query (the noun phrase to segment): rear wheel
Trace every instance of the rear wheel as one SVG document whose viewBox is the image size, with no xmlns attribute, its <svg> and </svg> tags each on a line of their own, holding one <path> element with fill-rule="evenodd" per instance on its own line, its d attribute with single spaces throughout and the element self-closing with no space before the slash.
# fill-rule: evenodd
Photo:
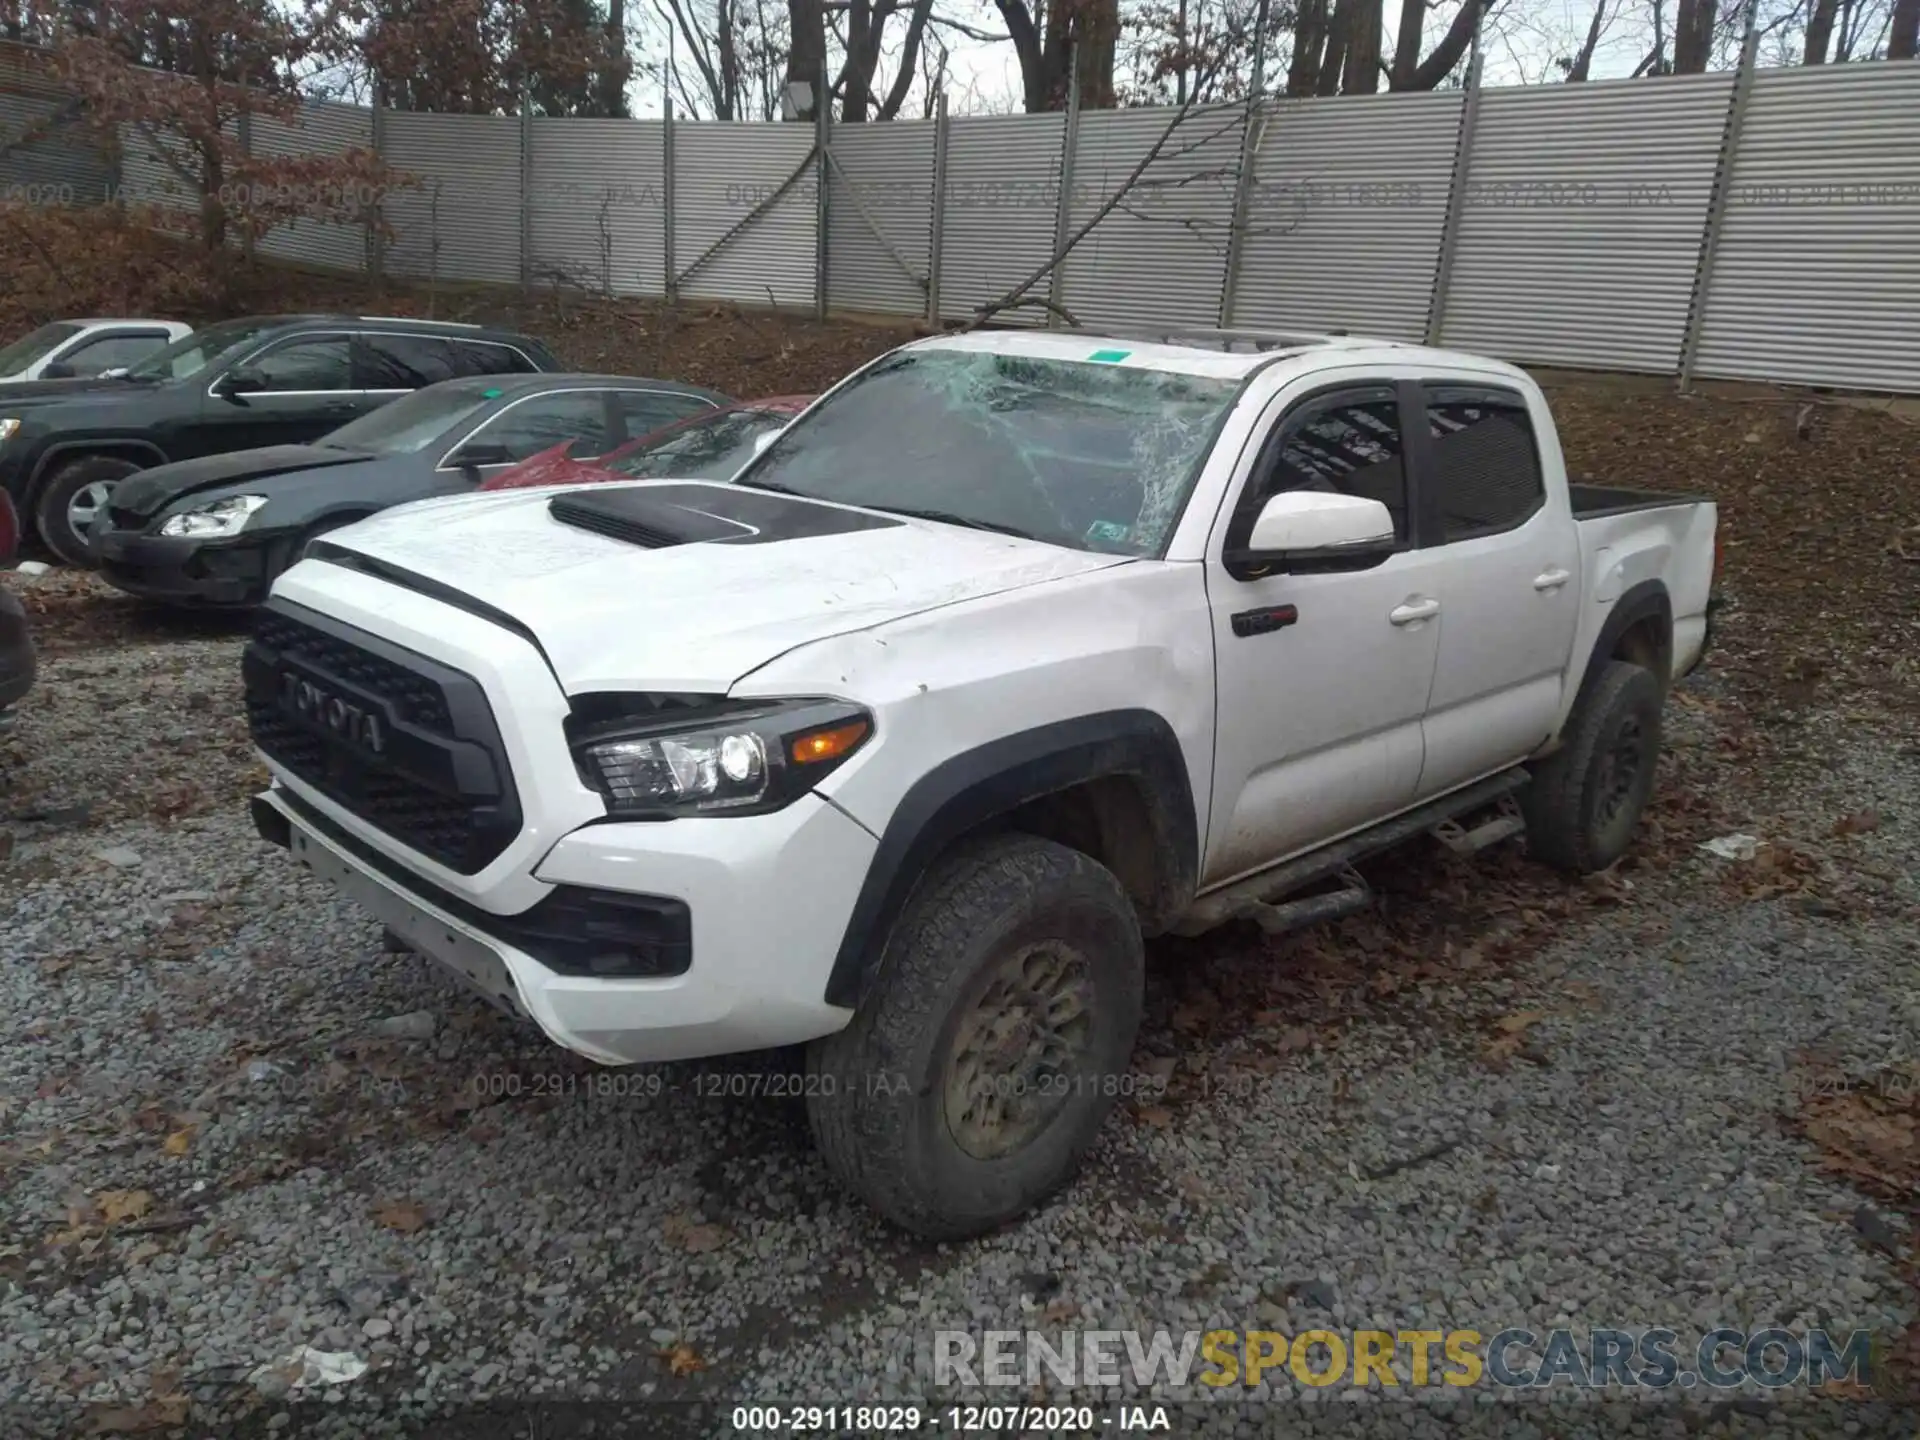
<svg viewBox="0 0 1920 1440">
<path fill-rule="evenodd" d="M 71 565 L 90 569 L 96 566 L 88 533 L 93 522 L 121 481 L 144 467 L 118 456 L 89 456 L 67 462 L 52 473 L 35 502 L 34 517 L 40 538 L 57 557 Z"/>
<path fill-rule="evenodd" d="M 1610 867 L 1625 853 L 1653 788 L 1661 743 L 1663 690 L 1655 676 L 1642 666 L 1616 660 L 1608 662 L 1576 705 L 1559 750 L 1532 768 L 1532 781 L 1520 795 L 1530 853 L 1549 864 L 1579 875 Z"/>
<path fill-rule="evenodd" d="M 1144 965 L 1142 940 L 1132 902 L 1113 874 L 1087 856 L 1049 841 L 1015 834 L 972 844 L 943 859 L 928 875 L 890 934 L 875 987 L 846 1029 L 809 1046 L 808 1116 L 823 1158 L 840 1179 L 889 1220 L 929 1239 L 957 1238 L 989 1231 L 1020 1216 L 1069 1181 L 1116 1099 L 1140 1021 Z"/>
</svg>

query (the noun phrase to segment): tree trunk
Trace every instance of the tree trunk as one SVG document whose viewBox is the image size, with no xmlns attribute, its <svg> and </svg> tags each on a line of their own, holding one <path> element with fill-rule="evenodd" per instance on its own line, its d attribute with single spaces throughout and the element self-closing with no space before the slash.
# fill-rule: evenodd
<svg viewBox="0 0 1920 1440">
<path fill-rule="evenodd" d="M 1478 20 L 1492 10 L 1495 0 L 1466 0 L 1456 12 L 1448 30 L 1425 61 L 1416 66 L 1408 90 L 1430 91 L 1438 87 L 1454 70 L 1471 45 Z"/>
<path fill-rule="evenodd" d="M 1007 27 L 1021 71 L 1024 109 L 1030 114 L 1053 108 L 1048 102 L 1050 94 L 1058 88 L 1058 77 L 1052 73 L 1051 59 L 1024 0 L 995 0 L 996 7 Z"/>
<path fill-rule="evenodd" d="M 1316 93 L 1323 51 L 1327 39 L 1328 17 L 1328 0 L 1300 0 L 1294 30 L 1294 44 L 1286 82 L 1286 93 L 1291 96 L 1303 96 Z"/>
<path fill-rule="evenodd" d="M 1068 0 L 1073 18 L 1071 41 L 1072 62 L 1078 75 L 1080 104 L 1083 109 L 1113 109 L 1116 101 L 1113 77 L 1116 45 L 1120 27 L 1118 0 Z"/>
<path fill-rule="evenodd" d="M 1920 0 L 1895 0 L 1891 17 L 1887 58 L 1894 59 L 1913 59 L 1920 55 Z"/>
<path fill-rule="evenodd" d="M 1569 82 L 1583 82 L 1588 80 L 1592 59 L 1604 27 L 1608 0 L 1597 0 L 1595 8 L 1585 40 L 1571 63 L 1566 77 Z"/>
<path fill-rule="evenodd" d="M 1381 0 L 1353 0 L 1341 86 L 1343 94 L 1373 94 L 1379 89 L 1382 30 Z M 1410 0 L 1404 8 L 1416 8 L 1421 0 Z"/>
<path fill-rule="evenodd" d="M 626 41 L 624 12 L 625 0 L 607 0 L 606 18 L 603 29 L 606 52 L 598 79 L 596 112 L 603 117 L 623 117 L 627 116 L 626 87 L 631 71 Z"/>
<path fill-rule="evenodd" d="M 930 20 L 933 0 L 914 0 L 898 61 L 898 66 L 892 87 L 882 103 L 877 119 L 892 120 L 899 114 L 918 70 L 927 25 Z"/>
<path fill-rule="evenodd" d="M 1412 80 L 1419 63 L 1426 12 L 1424 4 L 1416 0 L 1408 0 L 1401 7 L 1389 83 L 1390 90 L 1404 90 L 1412 87 Z"/>
<path fill-rule="evenodd" d="M 819 0 L 787 0 L 789 15 L 789 47 L 785 78 L 788 85 L 802 80 L 817 88 L 825 71 L 826 51 L 824 16 Z M 798 119 L 809 120 L 814 118 L 813 108 L 808 108 Z M 821 103 L 826 97 L 815 95 L 815 104 Z"/>
<path fill-rule="evenodd" d="M 1353 31 L 1353 8 L 1360 0 L 1333 0 L 1332 12 L 1328 21 L 1326 41 L 1314 90 L 1318 96 L 1331 96 L 1338 94 L 1347 51 Z"/>
<path fill-rule="evenodd" d="M 1679 0 L 1675 22 L 1673 74 L 1695 74 L 1704 72 L 1711 57 L 1717 11 L 1717 0 Z"/>
</svg>

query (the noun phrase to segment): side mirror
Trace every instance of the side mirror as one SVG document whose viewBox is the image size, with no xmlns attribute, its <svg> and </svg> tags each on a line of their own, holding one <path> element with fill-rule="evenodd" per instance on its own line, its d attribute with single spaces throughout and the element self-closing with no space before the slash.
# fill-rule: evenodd
<svg viewBox="0 0 1920 1440">
<path fill-rule="evenodd" d="M 72 364 L 62 361 L 55 361 L 48 364 L 41 370 L 41 379 L 57 379 L 74 378 L 77 373 Z"/>
<path fill-rule="evenodd" d="M 483 441 L 465 445 L 452 456 L 451 463 L 456 467 L 466 469 L 476 469 L 513 463 L 516 458 L 504 444 Z"/>
<path fill-rule="evenodd" d="M 1229 557 L 1236 565 L 1249 568 L 1279 568 L 1297 570 L 1364 569 L 1383 560 L 1394 551 L 1397 542 L 1392 514 L 1380 501 L 1330 492 L 1294 491 L 1275 495 L 1266 502 L 1255 521 L 1245 550 Z"/>
<path fill-rule="evenodd" d="M 238 368 L 220 377 L 213 387 L 216 394 L 226 397 L 233 397 L 266 390 L 267 384 L 265 376 L 256 370 L 248 368 Z"/>
</svg>

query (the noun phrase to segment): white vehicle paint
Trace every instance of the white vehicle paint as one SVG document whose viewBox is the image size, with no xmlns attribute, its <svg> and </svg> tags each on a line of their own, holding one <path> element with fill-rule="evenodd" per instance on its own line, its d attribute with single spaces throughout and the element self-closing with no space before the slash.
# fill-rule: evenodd
<svg viewBox="0 0 1920 1440">
<path fill-rule="evenodd" d="M 1651 664 L 1662 687 L 1700 659 L 1716 556 L 1711 502 L 1570 486 L 1546 398 L 1521 370 L 1474 356 L 1340 336 L 1251 351 L 1053 333 L 973 333 L 918 342 L 880 363 L 950 367 L 972 405 L 973 364 L 1014 380 L 1044 361 L 1138 372 L 1178 417 L 1192 395 L 1225 395 L 1201 434 L 1184 419 L 1132 434 L 1137 470 L 1101 457 L 1096 380 L 1028 459 L 1058 516 L 1116 483 L 1159 528 L 1095 518 L 1085 534 L 1024 538 L 858 504 L 756 491 L 856 420 L 867 367 L 824 397 L 734 483 L 652 481 L 459 498 L 388 513 L 339 532 L 279 579 L 273 605 L 283 616 L 470 678 L 491 712 L 520 816 L 484 863 L 453 864 L 405 841 L 355 797 L 355 765 L 381 770 L 353 714 L 383 703 L 297 648 L 251 647 L 249 691 L 274 786 L 256 801 L 256 818 L 415 945 L 537 1023 L 555 1043 L 606 1063 L 654 1061 L 817 1040 L 849 1024 L 891 920 L 881 876 L 908 884 L 956 839 L 928 818 L 990 824 L 1016 801 L 1043 807 L 1082 782 L 1139 785 L 1143 810 L 1090 811 L 1149 934 L 1229 911 L 1207 903 L 1276 868 L 1557 752 L 1592 668 L 1613 656 Z M 692 695 L 725 707 L 826 696 L 871 725 L 856 749 L 776 809 L 627 819 L 572 729 L 645 693 L 656 730 Z M 605 979 L 555 970 L 512 927 L 543 903 L 584 893 L 666 897 L 690 916 L 690 961 L 676 974 Z M 904 474 L 947 462 L 905 417 L 868 441 Z M 1074 755 L 1133 754 L 1109 772 L 1058 772 L 1054 736 L 1076 737 Z M 279 709 L 289 675 L 318 683 L 304 720 Z M 981 425 L 1019 426 L 986 387 Z M 637 744 L 659 786 L 665 741 Z"/>
<path fill-rule="evenodd" d="M 192 327 L 182 322 L 135 318 L 85 318 L 50 322 L 0 350 L 0 384 L 54 378 L 93 378 L 108 370 L 127 368 L 191 333 Z"/>
</svg>

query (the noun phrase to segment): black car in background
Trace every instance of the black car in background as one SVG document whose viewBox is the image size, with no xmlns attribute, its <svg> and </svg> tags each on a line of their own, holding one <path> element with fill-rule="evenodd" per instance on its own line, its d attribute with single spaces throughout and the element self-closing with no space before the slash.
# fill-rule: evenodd
<svg viewBox="0 0 1920 1440">
<path fill-rule="evenodd" d="M 198 605 L 251 605 L 263 600 L 274 579 L 315 536 L 394 505 L 470 491 L 499 470 L 567 441 L 584 453 L 601 455 L 660 427 L 729 404 L 722 394 L 668 381 L 606 375 L 542 374 L 451 380 L 427 387 L 346 425 L 314 444 L 275 446 L 159 466 L 124 480 L 92 524 L 89 536 L 103 579 L 138 597 Z"/>
<path fill-rule="evenodd" d="M 559 371 L 559 361 L 539 341 L 515 333 L 447 322 L 329 315 L 284 315 L 234 320 L 196 331 L 118 377 L 0 384 L 0 484 L 51 551 L 73 565 L 93 563 L 85 537 L 95 515 L 120 482 L 136 471 L 185 459 L 272 445 L 307 442 L 420 387 L 450 378 Z"/>
</svg>

